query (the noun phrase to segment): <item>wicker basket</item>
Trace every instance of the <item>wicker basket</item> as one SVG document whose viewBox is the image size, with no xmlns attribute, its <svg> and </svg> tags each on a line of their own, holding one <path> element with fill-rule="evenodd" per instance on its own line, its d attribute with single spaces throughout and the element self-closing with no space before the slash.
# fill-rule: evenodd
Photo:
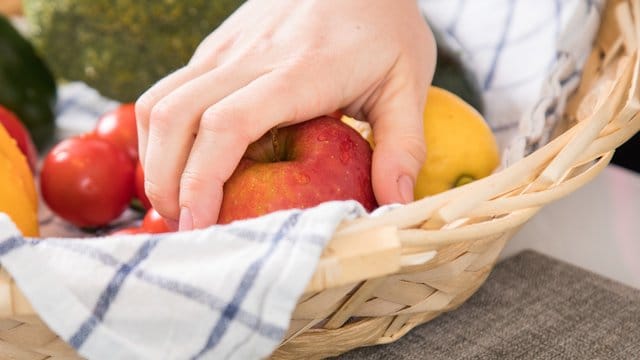
<svg viewBox="0 0 640 360">
<path fill-rule="evenodd" d="M 585 68 L 579 89 L 567 105 L 565 125 L 554 140 L 515 164 L 485 179 L 398 208 L 377 218 L 361 218 L 341 224 L 324 253 L 312 279 L 293 313 L 288 334 L 272 357 L 281 359 L 318 358 L 336 355 L 357 347 L 387 343 L 398 339 L 414 327 L 460 305 L 483 284 L 507 240 L 544 205 L 570 193 L 594 178 L 609 162 L 615 149 L 640 129 L 640 99 L 637 86 L 640 70 L 638 50 L 640 35 L 640 1 L 610 0 L 607 6 L 595 46 Z M 0 359 L 41 359 L 78 358 L 73 350 L 48 329 L 33 310 L 6 272 L 0 272 Z"/>
</svg>

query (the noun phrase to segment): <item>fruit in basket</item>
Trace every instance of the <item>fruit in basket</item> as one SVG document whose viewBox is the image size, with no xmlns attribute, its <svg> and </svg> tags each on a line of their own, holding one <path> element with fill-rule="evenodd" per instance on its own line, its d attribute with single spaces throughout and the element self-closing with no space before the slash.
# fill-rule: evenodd
<svg viewBox="0 0 640 360">
<path fill-rule="evenodd" d="M 499 151 L 496 139 L 481 115 L 471 106 L 462 99 L 449 91 L 432 85 L 429 90 L 427 101 L 423 115 L 423 119 L 427 156 L 418 176 L 414 190 L 414 197 L 418 199 L 454 188 L 491 174 L 499 164 Z M 355 129 L 374 147 L 373 134 L 368 123 L 343 116 L 342 121 Z"/>
<path fill-rule="evenodd" d="M 138 145 L 137 128 L 135 114 L 135 105 L 132 103 L 126 103 L 102 115 L 97 122 L 93 134 L 102 139 L 108 141 L 124 150 L 136 164 L 134 186 L 134 200 L 139 200 L 139 203 L 133 203 L 132 207 L 139 210 L 143 208 L 147 210 L 152 207 L 144 191 L 144 176 L 142 168 L 138 160 Z"/>
<path fill-rule="evenodd" d="M 15 114 L 0 105 L 0 124 L 4 126 L 5 130 L 9 133 L 9 135 L 15 139 L 19 148 L 27 158 L 31 171 L 35 172 L 38 159 L 38 152 L 28 131 L 20 121 Z"/>
<path fill-rule="evenodd" d="M 105 225 L 118 217 L 127 207 L 133 195 L 134 187 L 133 183 L 135 165 L 126 152 L 116 146 L 93 135 L 85 135 L 64 140 L 55 146 L 45 157 L 41 171 L 40 184 L 43 198 L 52 211 L 62 218 L 79 227 L 88 228 L 93 228 Z"/>
<path fill-rule="evenodd" d="M 144 217 L 139 231 L 142 233 L 164 233 L 172 231 L 168 225 L 163 217 L 154 209 L 150 208 L 147 212 Z"/>
<path fill-rule="evenodd" d="M 27 40 L 21 36 L 6 18 L 0 15 L 0 104 L 15 113 L 29 131 L 37 147 L 42 150 L 52 138 L 54 133 L 54 107 L 56 99 L 56 85 L 52 75 L 47 67 Z"/>
<path fill-rule="evenodd" d="M 26 158 L 17 146 L 16 142 L 0 123 L 0 212 L 6 213 L 16 225 L 23 235 L 33 237 L 39 235 L 39 231 L 37 215 L 37 195 L 34 180 Z"/>
<path fill-rule="evenodd" d="M 172 232 L 173 231 L 168 225 L 163 217 L 154 209 L 150 208 L 146 213 L 139 227 L 129 227 L 116 230 L 110 233 L 110 235 L 121 235 L 144 234 L 152 234 Z"/>
<path fill-rule="evenodd" d="M 137 129 L 134 105 L 133 103 L 128 103 L 119 106 L 115 109 L 104 114 L 97 121 L 94 131 L 96 136 L 110 142 L 124 150 L 130 156 L 132 160 L 137 161 L 138 157 L 138 146 Z"/>
<path fill-rule="evenodd" d="M 230 14 L 245 0 L 196 0 L 182 1 L 166 0 L 148 1 L 126 0 L 24 0 L 24 11 L 32 32 L 32 40 L 50 66 L 57 77 L 69 80 L 81 80 L 100 91 L 103 95 L 125 102 L 132 101 L 159 79 L 187 63 L 200 41 L 221 23 Z"/>
<path fill-rule="evenodd" d="M 446 90 L 433 86 L 428 91 L 427 100 L 423 115 L 425 140 L 427 147 L 427 154 L 425 162 L 419 173 L 414 191 L 414 195 L 416 199 L 435 194 L 489 175 L 495 170 L 499 163 L 499 150 L 495 137 L 481 115 L 472 107 L 456 95 Z"/>
<path fill-rule="evenodd" d="M 368 143 L 355 130 L 338 120 L 330 117 L 321 117 L 309 121 L 273 130 L 249 146 L 239 165 L 224 186 L 224 195 L 218 222 L 227 223 L 237 219 L 256 217 L 273 211 L 292 208 L 308 208 L 330 200 L 340 200 L 353 199 L 358 201 L 369 211 L 377 206 L 371 184 L 371 160 L 372 152 Z"/>
</svg>

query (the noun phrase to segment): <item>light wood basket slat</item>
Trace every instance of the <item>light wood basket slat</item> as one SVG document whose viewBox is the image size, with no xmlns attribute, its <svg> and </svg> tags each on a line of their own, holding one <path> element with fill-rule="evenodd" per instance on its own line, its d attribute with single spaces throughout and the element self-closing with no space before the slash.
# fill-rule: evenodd
<svg viewBox="0 0 640 360">
<path fill-rule="evenodd" d="M 505 244 L 521 227 L 545 205 L 571 193 L 590 181 L 607 166 L 616 148 L 640 130 L 640 90 L 637 85 L 640 75 L 640 0 L 611 0 L 607 3 L 598 37 L 586 65 L 577 91 L 568 102 L 563 124 L 557 128 L 557 136 L 548 144 L 509 167 L 468 185 L 405 205 L 374 218 L 361 218 L 341 223 L 324 253 L 313 277 L 293 313 L 289 329 L 281 345 L 271 356 L 278 359 L 319 358 L 336 355 L 354 348 L 395 341 L 413 328 L 459 306 L 483 284 Z M 0 359 L 76 359 L 78 355 L 50 331 L 37 315 L 6 272 L 0 270 Z"/>
</svg>

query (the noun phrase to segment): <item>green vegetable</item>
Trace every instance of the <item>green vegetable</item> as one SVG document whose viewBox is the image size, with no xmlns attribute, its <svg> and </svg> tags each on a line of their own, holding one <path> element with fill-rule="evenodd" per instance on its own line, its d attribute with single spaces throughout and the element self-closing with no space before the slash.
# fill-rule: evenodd
<svg viewBox="0 0 640 360">
<path fill-rule="evenodd" d="M 154 83 L 174 70 L 185 65 L 199 43 L 241 4 L 243 0 L 50 0 L 24 0 L 24 10 L 32 32 L 32 40 L 58 78 L 69 80 L 81 80 L 100 91 L 104 95 L 125 102 L 133 101 Z"/>
<path fill-rule="evenodd" d="M 15 113 L 29 131 L 38 149 L 42 150 L 53 137 L 54 129 L 54 109 L 56 98 L 56 85 L 53 77 L 46 65 L 38 56 L 29 42 L 21 36 L 7 19 L 0 15 L 0 104 Z"/>
<path fill-rule="evenodd" d="M 448 90 L 459 96 L 481 113 L 483 113 L 483 103 L 482 96 L 479 85 L 474 75 L 462 62 L 460 54 L 444 44 L 440 35 L 436 33 L 435 36 L 438 49 L 436 68 L 432 82 L 432 84 Z"/>
</svg>

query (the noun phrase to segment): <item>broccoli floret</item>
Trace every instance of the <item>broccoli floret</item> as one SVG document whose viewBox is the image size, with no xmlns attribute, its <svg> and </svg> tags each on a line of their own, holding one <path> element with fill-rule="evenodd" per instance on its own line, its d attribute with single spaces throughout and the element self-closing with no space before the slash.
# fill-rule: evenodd
<svg viewBox="0 0 640 360">
<path fill-rule="evenodd" d="M 238 7 L 242 4 L 243 0 L 163 0 L 24 0 L 24 6 L 33 42 L 59 80 L 80 80 L 97 89 L 104 95 L 124 102 L 133 101 L 156 81 L 186 63 L 201 40 L 221 23 Z"/>
</svg>

